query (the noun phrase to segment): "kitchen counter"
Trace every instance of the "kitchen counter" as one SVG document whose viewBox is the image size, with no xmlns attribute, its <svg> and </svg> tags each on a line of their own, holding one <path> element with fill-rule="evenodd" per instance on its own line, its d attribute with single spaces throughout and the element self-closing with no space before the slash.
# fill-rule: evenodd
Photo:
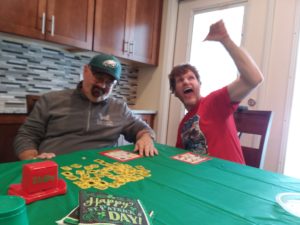
<svg viewBox="0 0 300 225">
<path fill-rule="evenodd" d="M 155 110 L 141 110 L 131 109 L 131 111 L 135 114 L 155 114 L 158 112 Z"/>
<path fill-rule="evenodd" d="M 0 114 L 27 114 L 26 109 L 22 108 L 23 109 L 15 109 L 5 110 L 1 110 Z M 134 114 L 150 114 L 154 115 L 158 113 L 157 112 L 156 110 L 147 110 L 135 109 L 131 109 Z"/>
</svg>

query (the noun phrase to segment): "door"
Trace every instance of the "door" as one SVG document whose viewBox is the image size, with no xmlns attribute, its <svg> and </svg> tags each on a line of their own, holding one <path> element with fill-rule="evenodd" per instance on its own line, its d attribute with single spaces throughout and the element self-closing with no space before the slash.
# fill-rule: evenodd
<svg viewBox="0 0 300 225">
<path fill-rule="evenodd" d="M 47 17 L 46 30 L 47 30 L 45 39 L 51 41 L 91 50 L 92 48 L 93 32 L 94 10 L 94 0 L 47 0 Z"/>
<path fill-rule="evenodd" d="M 43 28 L 43 22 L 46 18 L 45 19 L 46 0 L 1 0 L 0 15 L 0 31 L 22 35 L 40 39 L 44 39 Z"/>
<path fill-rule="evenodd" d="M 175 65 L 187 62 L 194 64 L 195 61 L 191 61 L 192 43 L 194 18 L 197 14 L 202 13 L 213 12 L 228 8 L 228 9 L 243 5 L 245 6 L 245 11 L 244 20 L 242 17 L 237 19 L 235 16 L 229 14 L 229 18 L 235 20 L 240 20 L 245 23 L 243 29 L 242 44 L 248 51 L 261 68 L 265 56 L 262 52 L 262 49 L 266 49 L 269 45 L 264 42 L 269 40 L 265 35 L 267 30 L 267 18 L 265 15 L 268 9 L 269 1 L 259 1 L 247 0 L 249 1 L 237 0 L 233 1 L 227 0 L 196 0 L 194 1 L 184 1 L 180 2 L 179 7 L 176 40 L 174 58 L 174 65 Z M 175 145 L 177 136 L 177 131 L 180 120 L 182 119 L 185 113 L 185 109 L 178 99 L 171 95 L 169 113 L 169 119 L 167 135 L 167 144 L 171 145 Z M 219 63 L 211 63 L 215 61 L 214 56 L 219 56 L 213 47 L 223 50 L 218 43 L 211 42 L 207 42 L 208 45 L 216 45 L 211 48 L 211 55 L 207 55 L 206 58 L 210 58 L 210 67 L 213 68 L 223 66 Z M 259 105 L 258 96 L 258 92 L 254 91 L 241 103 L 244 105 L 248 105 L 248 99 L 251 103 L 255 103 L 248 108 L 256 109 Z M 203 77 L 207 74 L 198 68 L 202 80 L 207 80 Z M 207 34 L 209 30 L 209 26 L 207 26 L 205 34 Z M 199 44 L 202 44 L 203 36 L 199 40 Z M 220 19 L 224 19 L 225 18 L 215 18 L 215 22 Z M 230 31 L 231 37 L 235 31 Z M 217 80 L 212 84 L 219 83 L 219 80 Z M 252 26 L 248 26 L 250 22 Z M 227 84 L 232 80 L 228 80 Z M 209 83 L 204 84 L 209 86 Z M 224 20 L 225 24 L 228 23 Z M 200 61 L 197 57 L 196 60 Z M 211 91 L 208 90 L 207 93 Z"/>
<path fill-rule="evenodd" d="M 222 19 L 226 26 L 227 30 L 236 44 L 240 44 L 242 35 L 244 11 L 244 6 L 240 4 L 216 5 L 215 4 L 204 6 L 206 5 L 199 1 L 192 5 L 185 5 L 183 2 L 179 7 L 179 13 L 177 29 L 177 38 L 175 50 L 174 63 L 175 65 L 187 62 L 196 67 L 200 74 L 200 79 L 203 85 L 201 87 L 201 95 L 205 96 L 212 91 L 222 87 L 236 79 L 237 72 L 233 62 L 226 51 L 217 42 L 203 42 L 209 30 L 210 25 Z M 175 145 L 177 136 L 177 128 L 181 119 L 185 115 L 185 110 L 181 102 L 172 95 L 170 107 L 171 109 L 170 116 L 172 123 L 169 124 L 167 142 L 172 145 Z"/>
<path fill-rule="evenodd" d="M 128 43 L 125 43 L 126 37 L 126 16 L 127 4 L 128 0 L 113 0 L 115 1 L 107 0 L 96 0 L 95 11 L 95 19 L 94 40 L 93 47 L 95 51 L 103 52 L 114 55 L 120 57 L 126 57 L 127 53 L 124 50 L 128 51 Z M 123 48 L 126 44 L 126 49 Z"/>
</svg>

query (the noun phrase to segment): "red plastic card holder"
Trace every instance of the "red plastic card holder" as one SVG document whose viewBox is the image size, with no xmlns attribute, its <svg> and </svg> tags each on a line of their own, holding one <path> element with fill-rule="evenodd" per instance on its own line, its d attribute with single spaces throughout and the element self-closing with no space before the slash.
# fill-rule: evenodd
<svg viewBox="0 0 300 225">
<path fill-rule="evenodd" d="M 45 162 L 40 162 L 29 164 L 27 164 L 23 166 L 22 177 L 22 189 L 26 192 L 32 194 L 30 193 L 35 193 L 41 191 L 46 191 L 47 189 L 51 189 L 57 187 L 58 182 L 58 178 L 57 176 L 58 172 L 58 168 L 56 163 L 52 161 L 43 161 Z"/>
<path fill-rule="evenodd" d="M 22 176 L 22 180 L 21 184 L 11 184 L 8 191 L 8 195 L 15 195 L 20 196 L 24 198 L 27 204 L 39 200 L 66 193 L 67 189 L 65 181 L 61 179 L 58 179 L 58 166 L 55 162 L 51 161 L 42 161 L 44 162 L 39 162 L 27 164 L 23 165 Z"/>
</svg>

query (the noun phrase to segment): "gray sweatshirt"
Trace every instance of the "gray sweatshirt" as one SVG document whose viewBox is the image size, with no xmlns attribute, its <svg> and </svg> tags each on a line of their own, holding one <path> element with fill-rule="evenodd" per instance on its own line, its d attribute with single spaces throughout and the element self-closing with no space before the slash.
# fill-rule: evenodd
<svg viewBox="0 0 300 225">
<path fill-rule="evenodd" d="M 43 95 L 36 103 L 34 108 L 24 124 L 20 128 L 14 142 L 14 147 L 17 154 L 27 149 L 37 149 L 39 153 L 46 152 L 52 152 L 56 154 L 62 154 L 78 150 L 87 149 L 91 149 L 114 146 L 116 144 L 120 134 L 124 135 L 126 140 L 130 142 L 135 142 L 136 134 L 143 129 L 148 129 L 151 134 L 154 134 L 151 128 L 143 121 L 134 115 L 123 101 L 110 97 L 106 101 L 98 103 L 92 103 L 81 93 L 79 89 L 67 90 L 52 92 Z"/>
</svg>

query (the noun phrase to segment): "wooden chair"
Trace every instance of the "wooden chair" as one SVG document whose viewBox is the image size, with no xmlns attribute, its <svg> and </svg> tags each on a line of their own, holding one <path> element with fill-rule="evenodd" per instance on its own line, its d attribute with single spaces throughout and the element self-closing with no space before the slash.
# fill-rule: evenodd
<svg viewBox="0 0 300 225">
<path fill-rule="evenodd" d="M 26 100 L 27 110 L 27 114 L 29 115 L 33 108 L 35 103 L 40 97 L 39 95 L 26 95 Z"/>
<path fill-rule="evenodd" d="M 240 138 L 244 134 L 251 134 L 260 136 L 259 144 L 258 148 L 245 146 L 244 147 L 242 143 L 242 149 L 246 164 L 247 165 L 259 168 L 263 168 L 266 148 L 267 146 L 273 114 L 272 111 L 247 110 L 246 110 L 238 110 L 234 113 L 234 117 L 237 130 Z"/>
</svg>

